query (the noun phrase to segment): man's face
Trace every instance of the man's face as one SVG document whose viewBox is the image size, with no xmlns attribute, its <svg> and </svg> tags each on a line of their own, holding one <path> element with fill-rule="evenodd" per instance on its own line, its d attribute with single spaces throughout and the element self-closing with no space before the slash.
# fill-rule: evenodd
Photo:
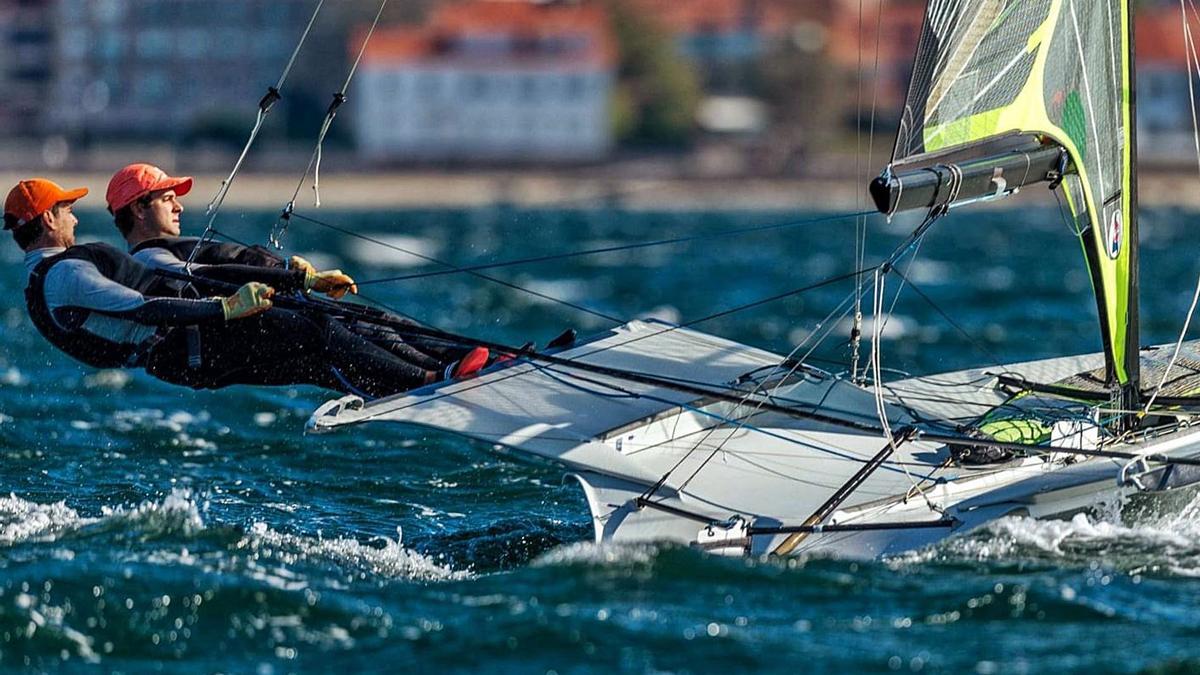
<svg viewBox="0 0 1200 675">
<path fill-rule="evenodd" d="M 75 229 L 79 221 L 73 212 L 73 203 L 63 202 L 54 206 L 44 215 L 43 220 L 46 226 L 54 232 L 59 244 L 66 247 L 74 246 L 75 242 Z"/>
<path fill-rule="evenodd" d="M 181 232 L 180 225 L 180 215 L 184 209 L 174 189 L 169 189 L 151 193 L 148 197 L 148 202 L 143 211 L 143 219 L 142 226 L 146 232 L 152 236 L 179 236 Z"/>
</svg>

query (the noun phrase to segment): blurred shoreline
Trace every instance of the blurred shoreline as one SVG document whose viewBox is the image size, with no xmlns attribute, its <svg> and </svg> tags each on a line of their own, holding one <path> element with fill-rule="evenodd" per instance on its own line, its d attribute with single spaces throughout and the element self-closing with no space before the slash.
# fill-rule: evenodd
<svg viewBox="0 0 1200 675">
<path fill-rule="evenodd" d="M 852 212 L 871 209 L 864 182 L 848 178 L 755 178 L 621 177 L 606 170 L 601 176 L 575 170 L 542 169 L 518 171 L 482 170 L 476 171 L 390 170 L 353 173 L 342 171 L 320 177 L 321 208 L 341 210 L 506 207 L 532 208 L 718 211 L 785 211 L 794 210 Z M 224 202 L 222 209 L 262 210 L 282 209 L 295 191 L 299 176 L 294 173 L 242 173 L 237 177 Z M 1193 169 L 1142 171 L 1139 175 L 1139 198 L 1142 205 L 1200 210 L 1200 182 Z M 34 170 L 27 174 L 10 170 L 0 171 L 0 183 L 7 188 L 22 179 L 42 174 L 67 187 L 85 186 L 92 191 L 80 204 L 86 208 L 102 208 L 109 173 Z M 185 203 L 192 211 L 201 210 L 216 193 L 225 174 L 195 174 L 196 184 Z M 1054 204 L 1037 185 L 1014 196 L 983 207 L 1007 208 Z M 311 178 L 302 187 L 295 203 L 298 211 L 313 208 L 314 196 Z"/>
</svg>

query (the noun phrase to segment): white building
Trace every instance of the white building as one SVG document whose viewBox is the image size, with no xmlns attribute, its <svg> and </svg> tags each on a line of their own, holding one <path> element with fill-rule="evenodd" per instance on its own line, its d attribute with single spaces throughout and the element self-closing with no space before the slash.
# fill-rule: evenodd
<svg viewBox="0 0 1200 675">
<path fill-rule="evenodd" d="M 372 39 L 351 92 L 355 132 L 361 156 L 376 161 L 466 160 L 541 161 L 584 161 L 604 158 L 613 144 L 610 110 L 615 78 L 615 55 L 606 17 L 597 6 L 479 1 L 446 5 L 435 11 L 426 27 L 379 30 Z"/>
</svg>

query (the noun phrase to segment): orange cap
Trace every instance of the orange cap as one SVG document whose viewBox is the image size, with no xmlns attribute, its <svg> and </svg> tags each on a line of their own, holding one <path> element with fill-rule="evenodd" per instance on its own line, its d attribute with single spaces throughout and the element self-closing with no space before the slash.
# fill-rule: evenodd
<svg viewBox="0 0 1200 675">
<path fill-rule="evenodd" d="M 40 216 L 60 202 L 74 202 L 88 194 L 88 190 L 84 188 L 66 190 L 52 181 L 42 178 L 35 178 L 19 182 L 7 195 L 4 207 L 4 229 L 7 230 L 19 227 Z"/>
<path fill-rule="evenodd" d="M 136 200 L 152 192 L 170 189 L 174 189 L 178 196 L 187 195 L 193 184 L 193 177 L 171 177 L 158 167 L 143 163 L 135 163 L 122 168 L 113 175 L 107 187 L 106 198 L 109 212 L 114 212 L 130 204 Z"/>
</svg>

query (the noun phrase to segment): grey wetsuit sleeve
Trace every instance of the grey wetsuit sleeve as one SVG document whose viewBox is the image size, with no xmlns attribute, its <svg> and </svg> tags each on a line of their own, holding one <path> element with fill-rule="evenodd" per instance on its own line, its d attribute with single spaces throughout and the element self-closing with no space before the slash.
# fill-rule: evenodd
<svg viewBox="0 0 1200 675">
<path fill-rule="evenodd" d="M 53 264 L 46 275 L 44 291 L 48 309 L 53 313 L 58 308 L 80 308 L 147 325 L 186 325 L 215 320 L 224 320 L 224 313 L 220 301 L 215 299 L 191 300 L 172 298 L 147 298 L 138 292 L 104 277 L 92 263 L 81 260 L 67 260 Z"/>
<path fill-rule="evenodd" d="M 86 260 L 66 260 L 53 264 L 45 275 L 44 291 L 47 308 L 52 312 L 57 309 L 71 307 L 98 311 L 119 312 L 133 310 L 145 303 L 145 298 L 137 291 L 117 283 L 102 275 L 96 266 Z"/>
</svg>

